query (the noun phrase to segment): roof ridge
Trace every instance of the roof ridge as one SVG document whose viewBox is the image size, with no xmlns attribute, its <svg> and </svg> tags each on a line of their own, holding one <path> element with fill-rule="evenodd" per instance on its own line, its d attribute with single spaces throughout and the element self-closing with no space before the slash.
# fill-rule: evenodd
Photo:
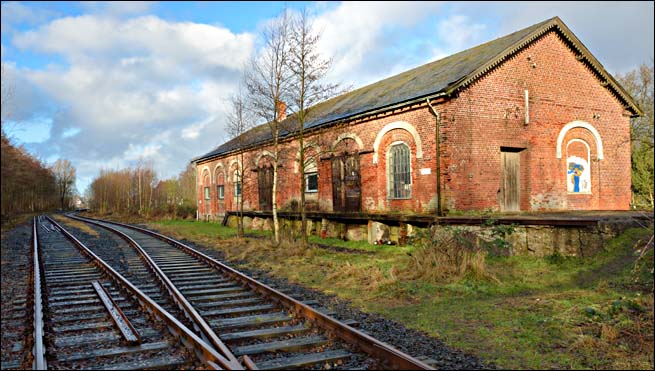
<svg viewBox="0 0 655 371">
<path fill-rule="evenodd" d="M 352 118 L 400 104 L 409 104 L 414 101 L 437 94 L 449 95 L 471 83 L 544 34 L 555 28 L 579 51 L 584 55 L 597 74 L 608 80 L 618 96 L 638 113 L 639 109 L 631 98 L 568 28 L 559 17 L 555 16 L 543 21 L 437 60 L 429 62 L 318 103 L 309 108 L 317 118 L 305 121 L 305 128 L 311 129 Z M 193 162 L 220 156 L 234 151 L 239 148 L 257 145 L 270 140 L 270 137 L 251 134 L 254 138 L 244 145 L 236 143 L 238 138 L 266 125 L 264 123 L 218 146 L 213 150 L 202 156 L 195 158 Z M 281 122 L 286 132 L 282 137 L 293 134 L 294 130 L 288 130 L 296 115 L 294 112 Z"/>
</svg>

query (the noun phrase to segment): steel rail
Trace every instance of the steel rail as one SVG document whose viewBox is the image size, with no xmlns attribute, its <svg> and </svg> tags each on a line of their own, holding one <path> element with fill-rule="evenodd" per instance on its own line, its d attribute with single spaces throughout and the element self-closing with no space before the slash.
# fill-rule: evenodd
<svg viewBox="0 0 655 371">
<path fill-rule="evenodd" d="M 224 272 L 239 282 L 264 295 L 295 313 L 313 322 L 323 329 L 330 331 L 343 340 L 357 346 L 362 350 L 372 356 L 388 362 L 387 366 L 392 369 L 407 370 L 429 370 L 434 369 L 421 361 L 396 349 L 395 348 L 314 309 L 287 295 L 251 278 L 236 270 L 176 240 L 158 233 L 142 228 L 117 222 L 102 220 L 102 222 L 121 226 L 147 234 L 172 245 L 189 254 Z M 86 220 L 96 220 L 88 218 L 80 218 Z"/>
<path fill-rule="evenodd" d="M 218 335 L 212 330 L 210 326 L 186 298 L 170 280 L 166 274 L 161 269 L 143 248 L 129 236 L 122 232 L 114 229 L 90 219 L 83 218 L 69 214 L 68 217 L 93 224 L 117 234 L 131 245 L 141 257 L 145 263 L 161 282 L 167 290 L 175 302 L 185 315 L 191 320 L 195 327 L 202 335 L 203 339 L 215 347 L 230 363 L 223 366 L 233 369 L 243 369 L 238 359 L 220 339 Z"/>
<path fill-rule="evenodd" d="M 129 319 L 111 296 L 109 292 L 98 280 L 91 282 L 102 303 L 107 310 L 114 323 L 123 336 L 123 337 L 129 345 L 140 344 L 142 340 L 140 335 L 129 320 Z"/>
<path fill-rule="evenodd" d="M 41 275 L 39 261 L 39 249 L 37 229 L 38 222 L 37 217 L 34 217 L 33 222 L 33 248 L 32 252 L 33 256 L 33 272 L 32 277 L 33 283 L 34 307 L 33 311 L 34 325 L 33 338 L 34 336 L 34 343 L 32 352 L 33 356 L 33 370 L 47 370 L 47 363 L 45 357 L 45 349 L 43 340 L 44 330 L 41 284 Z"/>
<path fill-rule="evenodd" d="M 115 282 L 135 297 L 141 306 L 143 308 L 158 318 L 166 322 L 167 326 L 174 336 L 178 337 L 182 340 L 183 344 L 194 351 L 210 368 L 219 370 L 223 367 L 229 368 L 233 364 L 202 339 L 160 306 L 100 258 L 74 236 L 65 229 L 50 217 L 46 216 L 49 221 L 60 230 L 62 234 L 72 242 L 84 254 L 90 257 L 93 262 L 99 269 L 105 273 Z"/>
</svg>

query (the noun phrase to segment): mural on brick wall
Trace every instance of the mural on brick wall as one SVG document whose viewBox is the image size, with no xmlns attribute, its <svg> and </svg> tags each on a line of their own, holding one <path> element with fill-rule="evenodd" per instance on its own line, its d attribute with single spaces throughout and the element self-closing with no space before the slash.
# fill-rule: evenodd
<svg viewBox="0 0 655 371">
<path fill-rule="evenodd" d="M 567 189 L 569 193 L 591 193 L 590 169 L 588 163 L 585 159 L 575 156 L 571 156 L 567 158 Z"/>
</svg>

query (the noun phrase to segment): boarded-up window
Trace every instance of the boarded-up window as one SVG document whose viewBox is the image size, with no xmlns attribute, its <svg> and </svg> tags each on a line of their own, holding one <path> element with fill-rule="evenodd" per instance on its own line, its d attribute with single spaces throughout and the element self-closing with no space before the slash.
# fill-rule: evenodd
<svg viewBox="0 0 655 371">
<path fill-rule="evenodd" d="M 272 194 L 273 172 L 273 168 L 270 166 L 263 166 L 258 169 L 258 180 L 259 202 L 259 207 L 261 211 L 268 211 L 272 210 Z"/>
<path fill-rule="evenodd" d="M 332 158 L 331 167 L 332 165 L 333 208 L 334 211 L 342 211 L 353 212 L 360 211 L 361 203 L 361 182 L 359 162 L 359 156 L 357 153 L 353 155 L 340 156 Z"/>
<path fill-rule="evenodd" d="M 391 199 L 406 199 L 411 198 L 411 178 L 410 155 L 410 148 L 404 143 L 391 145 L 388 156 L 387 170 L 388 196 Z"/>
<path fill-rule="evenodd" d="M 523 149 L 517 148 L 501 147 L 501 173 L 502 175 L 500 193 L 500 207 L 501 211 L 520 211 L 520 153 Z"/>
</svg>

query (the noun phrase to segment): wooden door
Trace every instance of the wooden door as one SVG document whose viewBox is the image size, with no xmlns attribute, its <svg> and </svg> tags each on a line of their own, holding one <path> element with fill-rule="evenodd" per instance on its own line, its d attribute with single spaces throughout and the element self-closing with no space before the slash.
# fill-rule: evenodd
<svg viewBox="0 0 655 371">
<path fill-rule="evenodd" d="M 259 205 L 260 211 L 272 211 L 272 195 L 273 173 L 273 168 L 269 166 L 265 166 L 258 169 L 258 181 L 259 201 Z"/>
<path fill-rule="evenodd" d="M 502 176 L 500 194 L 500 207 L 501 211 L 520 211 L 520 153 L 515 151 L 501 151 L 501 170 Z"/>
<path fill-rule="evenodd" d="M 333 157 L 331 162 L 332 172 L 333 209 L 333 211 L 346 212 L 356 212 L 360 211 L 361 205 L 361 180 L 358 154 L 352 155 Z"/>
</svg>

